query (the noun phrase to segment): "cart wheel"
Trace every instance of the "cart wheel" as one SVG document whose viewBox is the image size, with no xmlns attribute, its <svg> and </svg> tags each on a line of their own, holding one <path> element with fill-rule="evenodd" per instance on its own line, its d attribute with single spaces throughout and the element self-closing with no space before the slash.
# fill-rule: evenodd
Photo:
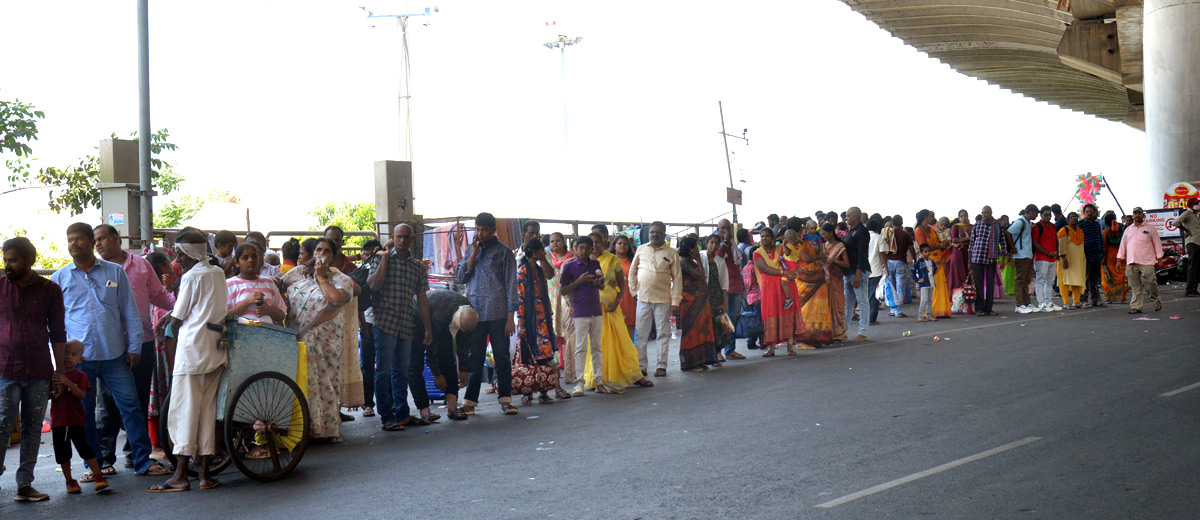
<svg viewBox="0 0 1200 520">
<path fill-rule="evenodd" d="M 170 394 L 168 393 L 164 398 L 159 417 L 159 436 L 160 444 L 166 455 L 166 460 L 173 465 L 179 464 L 173 452 L 173 444 L 170 438 L 168 423 Z M 222 437 L 218 437 L 217 451 L 220 453 L 210 458 L 210 466 L 209 471 L 211 475 L 216 475 L 228 468 L 231 463 L 227 446 Z M 189 459 L 188 473 L 190 477 L 199 477 L 199 466 Z M 223 423 L 218 420 L 215 431 L 220 432 L 224 431 Z"/>
<path fill-rule="evenodd" d="M 289 378 L 277 372 L 263 372 L 254 375 L 242 382 L 233 394 L 229 402 L 224 432 L 226 445 L 231 447 L 231 459 L 241 472 L 253 479 L 264 482 L 273 481 L 288 475 L 301 460 L 307 445 L 309 434 L 309 409 L 307 401 L 297 384 Z"/>
</svg>

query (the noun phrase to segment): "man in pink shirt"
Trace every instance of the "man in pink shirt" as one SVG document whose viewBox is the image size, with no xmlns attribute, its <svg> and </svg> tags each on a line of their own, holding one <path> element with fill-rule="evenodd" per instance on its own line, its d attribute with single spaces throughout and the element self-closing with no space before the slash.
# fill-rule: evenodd
<svg viewBox="0 0 1200 520">
<path fill-rule="evenodd" d="M 1124 231 L 1116 258 L 1126 263 L 1126 276 L 1131 289 L 1130 314 L 1141 314 L 1145 291 L 1149 291 L 1151 300 L 1155 305 L 1155 311 L 1161 310 L 1162 306 L 1158 292 L 1155 271 L 1155 264 L 1163 256 L 1161 243 L 1156 229 L 1143 223 L 1145 216 L 1142 207 L 1134 207 L 1133 212 L 1133 224 Z"/>
<path fill-rule="evenodd" d="M 129 278 L 133 295 L 142 323 L 144 341 L 141 346 L 140 361 L 132 370 L 142 412 L 147 413 L 151 380 L 155 371 L 155 337 L 151 316 L 151 305 L 170 311 L 174 308 L 175 296 L 164 288 L 150 263 L 141 256 L 128 253 L 121 248 L 122 241 L 116 228 L 106 223 L 94 227 L 96 253 L 105 260 L 121 265 Z M 97 417 L 97 432 L 99 443 L 97 455 L 101 465 L 107 472 L 116 462 L 116 438 L 121 427 L 120 415 L 111 395 L 102 385 L 98 385 L 101 399 Z M 131 467 L 132 453 L 127 441 L 125 448 L 127 467 Z M 158 452 L 158 445 L 153 451 Z"/>
</svg>

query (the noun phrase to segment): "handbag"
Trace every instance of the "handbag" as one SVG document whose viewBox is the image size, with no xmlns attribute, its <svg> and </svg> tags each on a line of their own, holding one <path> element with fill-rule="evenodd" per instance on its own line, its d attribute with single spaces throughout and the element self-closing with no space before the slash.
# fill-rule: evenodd
<svg viewBox="0 0 1200 520">
<path fill-rule="evenodd" d="M 515 363 L 512 367 L 512 395 L 526 395 L 555 389 L 558 385 L 558 371 L 554 366 L 541 364 L 529 365 Z"/>
<path fill-rule="evenodd" d="M 973 282 L 973 275 L 968 274 L 966 281 L 962 288 L 963 294 L 963 298 L 967 300 L 973 300 L 977 297 L 976 288 Z"/>
<path fill-rule="evenodd" d="M 735 329 L 735 336 L 738 338 L 747 338 L 756 337 L 762 334 L 765 330 L 759 311 L 759 302 L 752 305 L 745 306 L 739 316 Z"/>
</svg>

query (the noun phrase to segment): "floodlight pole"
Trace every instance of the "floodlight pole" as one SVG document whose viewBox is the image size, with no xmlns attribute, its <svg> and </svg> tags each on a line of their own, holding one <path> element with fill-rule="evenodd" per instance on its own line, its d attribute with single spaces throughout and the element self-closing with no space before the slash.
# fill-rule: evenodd
<svg viewBox="0 0 1200 520">
<path fill-rule="evenodd" d="M 395 18 L 401 33 L 401 55 L 398 78 L 398 112 L 401 160 L 412 162 L 413 155 L 411 115 L 410 68 L 409 49 L 407 39 L 407 29 L 409 17 L 418 16 L 429 16 L 437 10 L 426 7 L 422 13 L 392 14 L 377 15 L 367 10 L 368 18 Z"/>
<path fill-rule="evenodd" d="M 151 148 L 152 140 L 150 119 L 149 72 L 148 28 L 148 0 L 138 0 L 137 5 L 138 39 L 138 76 L 139 122 L 138 140 L 139 164 L 140 219 L 138 223 L 141 248 L 149 246 L 153 238 L 153 198 Z M 134 244 L 130 244 L 132 250 Z"/>
<path fill-rule="evenodd" d="M 578 44 L 582 39 L 582 37 L 571 38 L 565 35 L 557 35 L 559 36 L 553 41 L 542 44 L 547 48 L 560 50 L 561 76 L 561 92 L 563 107 L 563 127 L 564 151 L 569 150 L 568 129 L 568 106 L 565 73 L 565 51 L 567 47 Z"/>
</svg>

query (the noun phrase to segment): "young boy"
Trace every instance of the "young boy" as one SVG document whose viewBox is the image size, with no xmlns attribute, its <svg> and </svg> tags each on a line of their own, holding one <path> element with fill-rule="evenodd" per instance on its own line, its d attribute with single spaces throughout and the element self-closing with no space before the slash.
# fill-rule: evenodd
<svg viewBox="0 0 1200 520">
<path fill-rule="evenodd" d="M 81 341 L 73 339 L 66 342 L 62 373 L 53 375 L 55 390 L 52 397 L 51 422 L 55 460 L 61 466 L 68 494 L 81 494 L 81 485 L 71 476 L 72 442 L 94 476 L 94 491 L 100 491 L 108 488 L 109 484 L 102 474 L 96 456 L 87 439 L 84 427 L 84 416 L 82 400 L 91 388 L 86 375 L 76 367 L 82 362 L 84 346 Z"/>
<path fill-rule="evenodd" d="M 225 268 L 234 260 L 232 256 L 235 248 L 238 245 L 237 236 L 233 233 L 227 230 L 221 230 L 216 233 L 213 239 L 213 245 L 215 249 L 215 255 L 219 263 L 219 267 Z"/>
<path fill-rule="evenodd" d="M 572 298 L 571 312 L 575 327 L 575 349 L 574 356 L 577 375 L 576 385 L 572 392 L 573 397 L 583 396 L 585 383 L 584 371 L 586 366 L 586 354 L 590 338 L 591 344 L 591 354 L 595 388 L 597 393 L 610 393 L 603 383 L 603 361 L 600 349 L 603 327 L 603 311 L 600 304 L 599 291 L 603 284 L 603 275 L 598 261 L 591 259 L 593 240 L 587 236 L 577 238 L 574 245 L 575 258 L 563 265 L 560 282 L 561 286 L 560 293 Z"/>
<path fill-rule="evenodd" d="M 930 258 L 930 246 L 924 243 L 920 247 L 920 259 L 912 264 L 911 274 L 920 292 L 920 304 L 918 312 L 918 322 L 936 321 L 937 319 L 931 315 L 932 298 L 934 283 L 933 277 L 936 275 L 938 267 Z"/>
</svg>

